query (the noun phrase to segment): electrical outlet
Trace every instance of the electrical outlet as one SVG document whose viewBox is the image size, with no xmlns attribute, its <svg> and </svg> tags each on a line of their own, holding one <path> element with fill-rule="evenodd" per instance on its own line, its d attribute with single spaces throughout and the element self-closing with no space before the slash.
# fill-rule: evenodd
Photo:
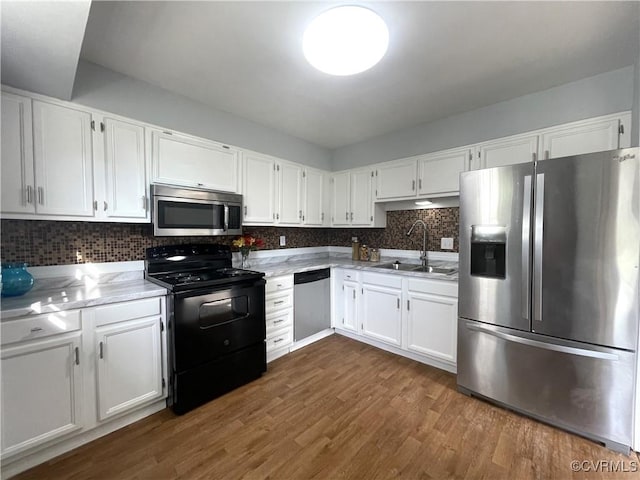
<svg viewBox="0 0 640 480">
<path fill-rule="evenodd" d="M 286 236 L 280 236 L 279 239 L 279 245 L 282 247 L 286 246 Z"/>
<path fill-rule="evenodd" d="M 353 242 L 357 242 L 358 241 L 358 237 L 351 237 L 351 241 Z"/>
<path fill-rule="evenodd" d="M 441 238 L 441 249 L 444 250 L 453 250 L 453 238 Z"/>
</svg>

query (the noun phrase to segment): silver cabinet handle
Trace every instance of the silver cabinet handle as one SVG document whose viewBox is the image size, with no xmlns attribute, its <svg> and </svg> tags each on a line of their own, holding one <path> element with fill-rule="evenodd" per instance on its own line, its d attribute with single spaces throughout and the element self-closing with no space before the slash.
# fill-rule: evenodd
<svg viewBox="0 0 640 480">
<path fill-rule="evenodd" d="M 524 176 L 523 195 L 523 204 L 522 227 L 521 237 L 522 243 L 521 263 L 522 277 L 521 281 L 522 309 L 521 316 L 526 319 L 529 320 L 530 302 L 530 290 L 529 286 L 530 266 L 530 234 L 532 190 L 531 189 L 531 175 Z"/>
<path fill-rule="evenodd" d="M 75 364 L 78 365 L 80 364 L 79 349 L 79 347 L 75 347 L 74 351 L 75 355 Z"/>
<path fill-rule="evenodd" d="M 279 213 L 276 214 L 276 219 L 279 220 Z"/>
<path fill-rule="evenodd" d="M 351 212 L 351 221 L 353 221 L 353 212 Z"/>
<path fill-rule="evenodd" d="M 30 332 L 33 333 L 39 332 L 43 330 L 43 328 L 39 327 L 35 327 L 30 329 Z"/>
<path fill-rule="evenodd" d="M 349 220 L 349 212 L 345 212 L 346 217 L 344 218 L 347 220 Z"/>
<path fill-rule="evenodd" d="M 106 211 L 108 207 L 108 203 L 105 201 L 103 201 L 103 211 Z"/>
<path fill-rule="evenodd" d="M 285 303 L 285 301 L 284 300 L 280 300 L 278 301 L 274 301 L 274 305 L 277 305 Z"/>
<path fill-rule="evenodd" d="M 142 207 L 146 212 L 147 208 L 147 202 L 146 195 L 143 195 L 141 198 L 143 207 Z"/>
<path fill-rule="evenodd" d="M 422 190 L 422 181 L 421 177 L 418 181 L 418 186 L 419 190 Z"/>
<path fill-rule="evenodd" d="M 412 191 L 416 191 L 415 190 L 416 183 L 415 180 L 412 180 Z"/>
<path fill-rule="evenodd" d="M 279 338 L 274 340 L 274 344 L 277 343 L 284 341 L 284 338 Z"/>
<path fill-rule="evenodd" d="M 39 187 L 37 188 L 38 198 L 38 203 L 41 205 L 45 204 L 44 203 L 44 194 L 43 187 Z"/>
<path fill-rule="evenodd" d="M 535 218 L 534 223 L 535 227 L 534 234 L 534 277 L 533 296 L 534 300 L 533 313 L 533 320 L 539 322 L 543 321 L 542 314 L 542 273 L 543 239 L 544 203 L 544 173 L 538 173 L 536 177 L 535 208 Z"/>
<path fill-rule="evenodd" d="M 28 204 L 32 204 L 33 202 L 33 187 L 30 185 L 29 184 L 26 188 L 26 203 Z"/>
<path fill-rule="evenodd" d="M 279 288 L 282 288 L 283 286 L 283 284 L 277 284 L 278 289 Z"/>
<path fill-rule="evenodd" d="M 407 311 L 410 311 L 410 300 L 407 300 Z"/>
<path fill-rule="evenodd" d="M 94 200 L 93 205 L 95 211 L 99 210 L 98 209 L 98 201 L 96 200 Z"/>
<path fill-rule="evenodd" d="M 302 210 L 299 210 L 299 219 L 303 218 L 302 217 Z"/>
<path fill-rule="evenodd" d="M 323 211 L 321 214 L 321 220 L 324 221 L 324 217 L 325 215 Z"/>
<path fill-rule="evenodd" d="M 104 342 L 100 342 L 99 345 L 99 358 L 102 359 L 104 358 L 103 343 Z"/>
<path fill-rule="evenodd" d="M 247 215 L 247 207 L 245 204 L 244 209 L 244 214 L 246 218 Z"/>
<path fill-rule="evenodd" d="M 400 309 L 400 299 L 398 296 L 397 301 L 397 309 Z"/>
<path fill-rule="evenodd" d="M 354 288 L 353 293 L 353 299 L 357 298 L 356 297 L 356 292 Z"/>
<path fill-rule="evenodd" d="M 279 320 L 274 320 L 273 323 L 274 325 L 284 322 L 284 319 L 277 319 Z"/>
</svg>

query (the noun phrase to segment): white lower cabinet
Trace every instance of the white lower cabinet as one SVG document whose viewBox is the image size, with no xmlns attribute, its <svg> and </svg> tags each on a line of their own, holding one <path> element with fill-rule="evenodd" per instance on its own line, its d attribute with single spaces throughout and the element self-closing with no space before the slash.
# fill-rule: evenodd
<svg viewBox="0 0 640 480">
<path fill-rule="evenodd" d="M 425 279 L 394 274 L 383 274 L 341 269 L 336 272 L 334 326 L 338 332 L 351 337 L 449 371 L 455 372 L 457 356 L 457 282 L 446 280 Z"/>
<path fill-rule="evenodd" d="M 163 408 L 166 395 L 164 376 L 166 369 L 164 325 L 164 297 L 155 297 L 77 310 L 70 310 L 6 320 L 1 323 L 2 342 L 1 355 L 1 406 L 2 432 L 1 453 L 4 471 L 16 473 L 143 417 L 140 411 L 153 406 L 153 412 Z"/>
<path fill-rule="evenodd" d="M 1 359 L 2 375 L 2 407 L 2 459 L 39 446 L 65 436 L 83 427 L 81 411 L 82 401 L 82 365 L 79 360 L 81 344 L 81 331 L 59 334 L 53 336 L 2 349 Z"/>
<path fill-rule="evenodd" d="M 293 288 L 294 284 L 293 279 L 293 274 L 266 278 L 265 295 L 266 337 L 266 350 L 268 362 L 288 353 L 293 342 Z"/>
<path fill-rule="evenodd" d="M 364 273 L 362 288 L 362 319 L 361 326 L 363 335 L 397 346 L 401 346 L 402 340 L 402 312 L 401 307 L 402 287 L 402 278 L 398 276 L 392 276 Z"/>
<path fill-rule="evenodd" d="M 98 415 L 100 420 L 104 420 L 151 400 L 162 397 L 163 385 L 160 339 L 160 318 L 147 318 L 121 322 L 96 329 L 96 338 L 98 354 L 97 369 Z"/>
</svg>

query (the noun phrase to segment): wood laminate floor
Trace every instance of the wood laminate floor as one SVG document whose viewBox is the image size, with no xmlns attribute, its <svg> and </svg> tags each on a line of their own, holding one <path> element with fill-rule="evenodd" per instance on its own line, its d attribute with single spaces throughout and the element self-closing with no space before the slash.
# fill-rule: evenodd
<svg viewBox="0 0 640 480">
<path fill-rule="evenodd" d="M 638 479 L 640 474 L 626 471 L 611 473 L 612 468 L 631 470 L 640 461 L 635 453 L 628 457 L 611 452 L 598 444 L 458 393 L 454 375 L 377 349 L 338 335 L 334 335 L 270 363 L 267 373 L 260 379 L 178 418 L 167 409 L 19 475 L 19 479 L 277 479 L 438 479 L 451 478 L 488 479 L 607 478 Z M 571 461 L 580 461 L 589 468 L 600 466 L 600 472 L 572 472 Z"/>
</svg>

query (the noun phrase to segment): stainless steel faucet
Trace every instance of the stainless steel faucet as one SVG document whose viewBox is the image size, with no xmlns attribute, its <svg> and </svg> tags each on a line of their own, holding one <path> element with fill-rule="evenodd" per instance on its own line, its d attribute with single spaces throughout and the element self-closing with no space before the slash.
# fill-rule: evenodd
<svg viewBox="0 0 640 480">
<path fill-rule="evenodd" d="M 423 234 L 422 253 L 420 257 L 421 262 L 423 267 L 427 267 L 427 248 L 426 250 L 427 227 L 424 221 L 417 219 L 413 224 L 409 230 L 406 234 L 407 237 L 409 237 L 417 224 L 422 225 L 423 229 Z"/>
</svg>

